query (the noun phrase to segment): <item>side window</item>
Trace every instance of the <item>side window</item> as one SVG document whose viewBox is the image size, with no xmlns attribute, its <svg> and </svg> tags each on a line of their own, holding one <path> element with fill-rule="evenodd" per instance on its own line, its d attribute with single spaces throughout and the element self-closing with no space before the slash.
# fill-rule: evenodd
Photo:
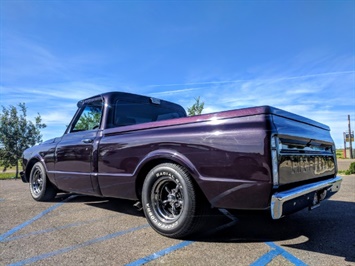
<svg viewBox="0 0 355 266">
<path fill-rule="evenodd" d="M 85 106 L 78 119 L 72 128 L 71 132 L 83 131 L 87 130 L 91 130 L 99 128 L 100 126 L 102 111 L 102 101 L 93 101 L 83 106 Z"/>
</svg>

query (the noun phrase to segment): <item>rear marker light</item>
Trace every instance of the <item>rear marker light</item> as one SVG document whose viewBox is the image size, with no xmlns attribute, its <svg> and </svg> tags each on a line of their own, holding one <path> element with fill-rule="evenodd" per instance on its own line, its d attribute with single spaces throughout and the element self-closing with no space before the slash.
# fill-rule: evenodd
<svg viewBox="0 0 355 266">
<path fill-rule="evenodd" d="M 273 181 L 273 185 L 274 187 L 278 187 L 279 183 L 278 168 L 278 139 L 275 135 L 271 140 L 271 147 L 272 163 Z"/>
</svg>

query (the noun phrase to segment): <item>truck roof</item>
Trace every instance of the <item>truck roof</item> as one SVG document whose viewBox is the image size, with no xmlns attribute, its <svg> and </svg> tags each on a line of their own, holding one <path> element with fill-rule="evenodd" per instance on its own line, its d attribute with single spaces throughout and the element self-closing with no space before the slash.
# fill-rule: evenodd
<svg viewBox="0 0 355 266">
<path fill-rule="evenodd" d="M 181 124 L 186 123 L 190 123 L 213 120 L 217 120 L 230 118 L 265 114 L 271 114 L 308 124 L 324 129 L 329 131 L 331 129 L 326 125 L 299 115 L 277 108 L 270 106 L 266 105 L 264 106 L 260 106 L 237 109 L 206 114 L 199 115 L 190 117 L 186 117 L 178 118 L 171 120 L 167 120 L 156 122 L 150 122 L 157 126 L 164 126 Z M 92 97 L 82 100 L 78 102 L 78 106 L 79 106 L 86 102 L 99 98 L 103 98 L 107 102 L 112 102 L 118 99 L 130 100 L 132 101 L 145 103 L 149 102 L 151 103 L 168 105 L 172 107 L 177 109 L 182 110 L 186 113 L 183 107 L 175 103 L 147 96 L 124 92 L 115 92 L 108 92 L 96 95 Z M 128 127 L 146 128 L 148 126 L 140 125 L 133 125 Z"/>
</svg>

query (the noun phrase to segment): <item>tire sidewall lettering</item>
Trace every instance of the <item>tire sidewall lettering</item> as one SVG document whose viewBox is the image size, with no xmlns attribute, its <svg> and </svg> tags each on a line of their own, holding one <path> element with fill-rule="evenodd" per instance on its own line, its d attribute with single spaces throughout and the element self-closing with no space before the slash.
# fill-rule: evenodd
<svg viewBox="0 0 355 266">
<path fill-rule="evenodd" d="M 155 174 L 155 177 L 158 178 L 163 177 L 167 177 L 169 178 L 178 184 L 181 189 L 182 187 L 182 186 L 181 182 L 179 178 L 176 178 L 174 174 L 168 171 L 163 171 L 165 170 L 161 171 L 160 171 Z"/>
<path fill-rule="evenodd" d="M 150 220 L 152 222 L 157 226 L 163 229 L 167 230 L 176 228 L 179 224 L 179 221 L 175 221 L 175 222 L 171 224 L 167 224 L 160 221 L 154 214 L 151 208 L 149 203 L 147 203 L 146 206 L 146 213 L 147 213 Z"/>
<path fill-rule="evenodd" d="M 146 218 L 153 229 L 164 236 L 173 237 L 182 237 L 189 234 L 195 230 L 194 223 L 196 215 L 196 194 L 192 182 L 192 178 L 184 167 L 174 163 L 163 163 L 151 169 L 143 183 L 142 194 L 142 201 L 144 213 Z"/>
<path fill-rule="evenodd" d="M 150 203 L 146 203 L 146 210 L 148 214 L 150 221 L 156 226 L 164 230 L 173 230 L 179 226 L 179 220 L 176 221 L 172 223 L 167 223 L 163 221 L 157 216 L 154 213 L 154 212 L 150 206 Z M 167 177 L 172 180 L 177 184 L 178 184 L 180 188 L 183 188 L 181 181 L 171 170 L 160 170 L 155 173 L 154 174 L 154 180 L 156 180 L 162 177 Z"/>
</svg>

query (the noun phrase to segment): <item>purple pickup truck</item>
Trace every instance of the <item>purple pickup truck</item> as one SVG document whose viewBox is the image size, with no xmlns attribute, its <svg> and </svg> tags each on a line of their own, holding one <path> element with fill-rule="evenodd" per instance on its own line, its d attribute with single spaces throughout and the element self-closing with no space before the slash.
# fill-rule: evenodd
<svg viewBox="0 0 355 266">
<path fill-rule="evenodd" d="M 272 218 L 277 219 L 307 207 L 311 209 L 319 206 L 320 202 L 338 191 L 342 180 L 336 175 L 337 171 L 335 148 L 328 126 L 300 116 L 269 106 L 254 107 L 189 117 L 181 106 L 159 99 L 122 92 L 111 92 L 95 96 L 78 102 L 78 109 L 63 136 L 49 140 L 24 151 L 23 158 L 24 170 L 21 174 L 23 182 L 28 182 L 32 197 L 38 201 L 50 201 L 60 192 L 70 192 L 89 195 L 137 200 L 137 205 L 142 207 L 149 223 L 159 234 L 180 239 L 196 232 L 207 219 L 206 214 L 212 208 L 219 208 L 239 210 L 269 210 Z"/>
</svg>

